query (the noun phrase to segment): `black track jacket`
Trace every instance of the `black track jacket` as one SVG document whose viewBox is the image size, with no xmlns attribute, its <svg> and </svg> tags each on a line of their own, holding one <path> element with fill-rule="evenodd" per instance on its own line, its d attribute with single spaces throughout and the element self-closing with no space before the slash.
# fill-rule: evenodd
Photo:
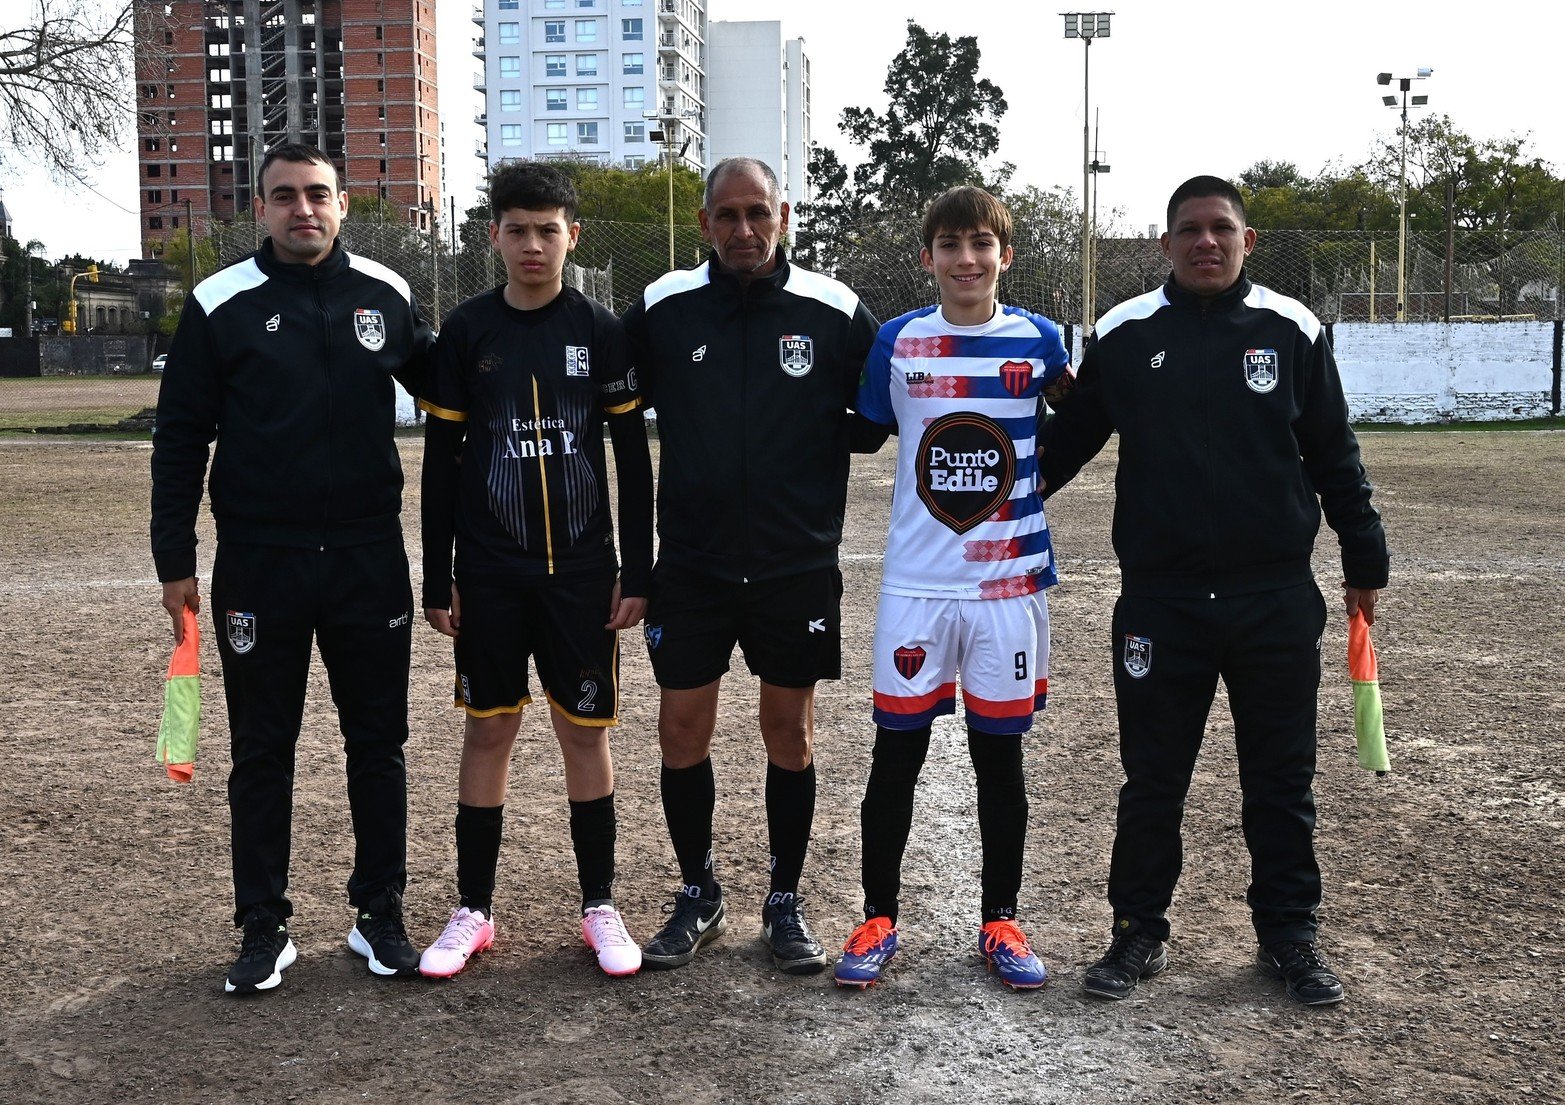
<svg viewBox="0 0 1565 1105">
<path fill-rule="evenodd" d="M 348 254 L 339 241 L 329 256 L 315 266 L 278 262 L 267 239 L 259 251 L 202 282 L 186 300 L 161 383 L 152 456 L 151 543 L 159 579 L 166 582 L 193 576 L 196 568 L 196 520 L 211 441 L 218 440 L 208 483 L 219 540 L 308 548 L 343 547 L 399 535 L 402 475 L 394 440 L 395 377 L 416 397 L 426 368 L 434 332 L 419 314 L 406 281 L 381 264 Z"/>
<path fill-rule="evenodd" d="M 849 410 L 879 325 L 853 292 L 840 282 L 791 265 L 778 249 L 779 269 L 744 285 L 713 258 L 696 269 L 671 272 L 650 285 L 624 316 L 629 353 L 642 394 L 656 411 L 660 449 L 658 499 L 659 566 L 728 581 L 772 579 L 835 565 L 842 532 L 849 465 Z"/>
<path fill-rule="evenodd" d="M 1227 596 L 1280 588 L 1312 580 L 1310 559 L 1322 512 L 1339 537 L 1345 581 L 1358 589 L 1385 587 L 1390 569 L 1386 540 L 1351 425 L 1337 369 L 1322 326 L 1303 304 L 1251 283 L 1243 274 L 1230 290 L 1206 302 L 1168 281 L 1162 288 L 1118 305 L 1099 321 L 1085 348 L 1076 387 L 1043 432 L 1040 472 L 1049 495 L 1061 489 L 1117 430 L 1120 439 L 1113 535 L 1125 593 L 1162 597 Z"/>
</svg>

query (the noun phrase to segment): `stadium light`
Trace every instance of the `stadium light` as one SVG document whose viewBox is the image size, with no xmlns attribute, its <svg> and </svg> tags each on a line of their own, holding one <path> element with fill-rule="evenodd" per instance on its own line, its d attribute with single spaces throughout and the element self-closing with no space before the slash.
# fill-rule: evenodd
<svg viewBox="0 0 1565 1105">
<path fill-rule="evenodd" d="M 674 145 L 678 137 L 677 132 L 681 121 L 695 118 L 699 112 L 689 108 L 675 114 L 671 107 L 665 111 L 643 111 L 643 117 L 651 124 L 657 124 L 650 129 L 648 135 L 650 141 L 662 144 L 667 162 L 668 196 L 668 231 L 669 271 L 675 270 L 674 211 L 674 164 L 676 157 Z M 683 158 L 694 136 L 686 138 L 676 156 Z"/>
<path fill-rule="evenodd" d="M 1070 12 L 1061 14 L 1064 18 L 1064 38 L 1079 39 L 1084 42 L 1083 168 L 1082 225 L 1082 322 L 1083 332 L 1091 328 L 1095 320 L 1092 253 L 1093 160 L 1090 150 L 1090 46 L 1095 39 L 1110 37 L 1112 12 Z"/>
<path fill-rule="evenodd" d="M 1401 93 L 1400 105 L 1397 97 L 1383 94 L 1382 101 L 1385 106 L 1396 109 L 1400 106 L 1399 236 L 1398 247 L 1397 322 L 1406 322 L 1406 252 L 1408 221 L 1406 189 L 1406 174 L 1409 95 L 1412 81 L 1429 78 L 1433 72 L 1432 67 L 1417 67 L 1414 76 L 1397 78 L 1388 72 L 1377 73 L 1377 85 L 1388 86 L 1395 83 Z M 1422 107 L 1428 104 L 1428 95 L 1411 96 L 1411 107 Z"/>
</svg>

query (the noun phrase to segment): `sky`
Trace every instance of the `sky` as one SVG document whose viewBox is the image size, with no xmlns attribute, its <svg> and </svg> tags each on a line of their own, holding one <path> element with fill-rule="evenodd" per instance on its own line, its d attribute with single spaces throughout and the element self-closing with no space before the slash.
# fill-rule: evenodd
<svg viewBox="0 0 1565 1105">
<path fill-rule="evenodd" d="M 1450 115 L 1459 128 L 1478 138 L 1530 133 L 1532 152 L 1565 173 L 1565 79 L 1557 74 L 1565 32 L 1565 3 L 1522 0 L 1498 8 L 1334 0 L 1305 4 L 1264 1 L 1123 0 L 1115 5 L 1111 36 L 1091 46 L 1091 108 L 1098 118 L 1100 157 L 1112 170 L 1099 178 L 1099 218 L 1116 209 L 1122 229 L 1139 233 L 1163 223 L 1167 194 L 1192 174 L 1209 173 L 1231 178 L 1259 160 L 1290 161 L 1310 175 L 1335 162 L 1356 163 L 1394 134 L 1399 114 L 1381 104 L 1376 72 L 1411 75 L 1421 66 L 1435 70 L 1413 90 L 1429 96 L 1429 111 Z M 778 19 L 787 38 L 803 37 L 811 60 L 815 140 L 852 162 L 859 159 L 835 128 L 844 106 L 884 109 L 886 68 L 905 42 L 907 18 L 934 32 L 978 37 L 981 74 L 1000 86 L 1008 103 L 996 158 L 1015 163 L 1014 185 L 1081 187 L 1084 45 L 1063 37 L 1062 6 L 1015 0 L 900 0 L 897 18 L 876 13 L 891 5 L 825 0 L 709 0 L 709 19 Z M 41 239 L 51 257 L 77 252 L 121 262 L 138 254 L 134 133 L 88 177 L 93 190 L 11 164 L 0 149 L 0 182 L 20 240 Z M 477 179 L 474 72 L 470 0 L 438 0 L 439 69 L 450 187 L 462 210 L 472 201 Z M 5 23 L 32 6 L 22 0 L 0 0 Z"/>
</svg>

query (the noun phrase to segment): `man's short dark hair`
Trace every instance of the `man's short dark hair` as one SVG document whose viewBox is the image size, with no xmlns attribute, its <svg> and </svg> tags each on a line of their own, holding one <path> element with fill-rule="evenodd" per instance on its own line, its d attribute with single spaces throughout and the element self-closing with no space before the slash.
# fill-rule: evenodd
<svg viewBox="0 0 1565 1105">
<path fill-rule="evenodd" d="M 529 160 L 511 160 L 498 165 L 490 174 L 489 195 L 492 221 L 498 225 L 505 211 L 516 209 L 532 211 L 563 209 L 566 224 L 574 223 L 577 217 L 578 195 L 569 177 L 557 168 L 542 162 Z"/>
<path fill-rule="evenodd" d="M 925 248 L 932 250 L 935 237 L 940 233 L 987 230 L 995 235 L 1002 251 L 1010 245 L 1013 228 L 1013 219 L 1007 206 L 999 199 L 984 189 L 972 186 L 961 186 L 949 189 L 931 201 L 926 209 L 922 225 L 922 237 Z"/>
<path fill-rule="evenodd" d="M 1199 175 L 1186 181 L 1175 190 L 1169 201 L 1167 211 L 1167 227 L 1171 232 L 1179 208 L 1185 201 L 1198 198 L 1218 197 L 1228 200 L 1233 207 L 1242 225 L 1247 225 L 1247 211 L 1242 195 L 1234 185 L 1225 179 L 1209 175 Z"/>
<path fill-rule="evenodd" d="M 332 169 L 335 185 L 333 189 L 334 195 L 342 191 L 342 181 L 335 164 L 323 151 L 316 147 L 305 143 L 288 142 L 276 145 L 268 149 L 264 155 L 257 173 L 256 183 L 257 195 L 265 198 L 264 181 L 265 173 L 272 164 L 278 161 L 285 161 L 295 163 L 315 163 L 324 164 Z"/>
<path fill-rule="evenodd" d="M 763 161 L 750 157 L 731 157 L 720 161 L 711 171 L 706 179 L 703 197 L 703 208 L 710 212 L 716 188 L 721 178 L 732 172 L 752 170 L 759 174 L 766 186 L 768 196 L 774 211 L 781 209 L 781 188 L 774 170 Z"/>
</svg>

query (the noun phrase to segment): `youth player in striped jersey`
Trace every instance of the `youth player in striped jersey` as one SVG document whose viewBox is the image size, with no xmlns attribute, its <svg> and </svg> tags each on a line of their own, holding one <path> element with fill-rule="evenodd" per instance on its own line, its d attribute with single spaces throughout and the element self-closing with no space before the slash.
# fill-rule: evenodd
<svg viewBox="0 0 1565 1105">
<path fill-rule="evenodd" d="M 606 974 L 627 976 L 641 967 L 641 956 L 612 900 L 616 828 L 608 727 L 617 723 L 618 674 L 617 630 L 633 627 L 644 613 L 652 560 L 652 473 L 639 391 L 628 363 L 622 325 L 612 312 L 563 284 L 563 265 L 578 236 L 575 189 L 556 168 L 532 161 L 499 166 L 490 177 L 491 241 L 506 263 L 507 283 L 459 304 L 441 329 L 433 378 L 420 405 L 428 414 L 423 480 L 424 608 L 429 623 L 455 640 L 456 704 L 466 709 L 456 822 L 458 906 L 439 940 L 424 952 L 419 969 L 428 977 L 450 977 L 495 938 L 492 906 L 510 755 L 529 694 L 527 662 L 533 656 L 561 749 L 582 900 L 581 933 Z M 603 439 L 606 418 L 615 452 L 623 568 L 617 572 Z"/>
<path fill-rule="evenodd" d="M 862 417 L 900 435 L 899 455 L 874 645 L 874 715 L 878 731 L 862 810 L 864 921 L 849 939 L 834 974 L 839 985 L 863 987 L 873 983 L 896 950 L 900 869 L 911 822 L 913 795 L 936 717 L 954 712 L 959 671 L 975 776 L 982 852 L 981 953 L 1003 982 L 1015 988 L 1040 987 L 1048 976 L 1016 922 L 1028 807 L 1023 774 L 1022 740 L 1047 692 L 1048 618 L 1043 590 L 1057 581 L 1037 477 L 1035 430 L 1041 402 L 1063 395 L 1074 380 L 1058 326 L 1046 318 L 996 302 L 998 279 L 1011 263 L 1011 215 L 1003 203 L 980 188 L 952 188 L 932 202 L 924 218 L 921 263 L 937 280 L 941 302 L 885 323 L 868 360 L 856 407 Z"/>
</svg>

